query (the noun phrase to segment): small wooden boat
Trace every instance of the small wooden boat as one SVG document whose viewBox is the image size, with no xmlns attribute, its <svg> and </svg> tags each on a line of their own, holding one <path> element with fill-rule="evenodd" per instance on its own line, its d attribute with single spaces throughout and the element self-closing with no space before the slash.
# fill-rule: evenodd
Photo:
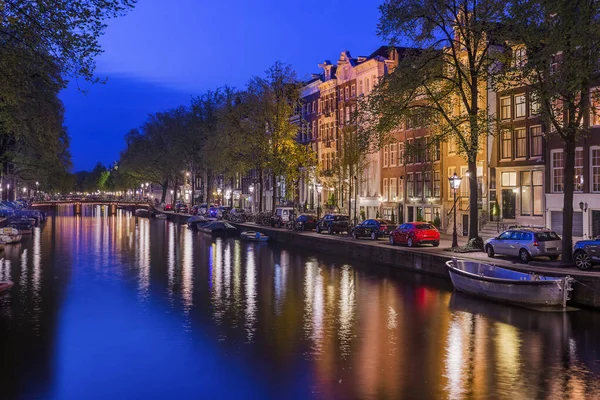
<svg viewBox="0 0 600 400">
<path fill-rule="evenodd" d="M 0 281 L 0 294 L 5 292 L 9 290 L 13 285 L 13 282 L 11 281 Z"/>
<path fill-rule="evenodd" d="M 167 219 L 167 215 L 162 213 L 156 213 L 153 215 L 155 219 L 159 219 L 162 220 Z"/>
<path fill-rule="evenodd" d="M 140 217 L 147 217 L 150 215 L 149 210 L 141 208 L 142 209 L 137 209 L 134 211 L 134 215 Z"/>
<path fill-rule="evenodd" d="M 18 229 L 11 227 L 5 227 L 0 230 L 0 243 L 5 244 L 11 244 L 20 242 L 22 238 L 22 235 L 20 234 Z"/>
<path fill-rule="evenodd" d="M 224 234 L 224 235 L 237 233 L 237 228 L 229 223 L 221 222 L 213 222 L 203 226 L 198 226 L 198 229 L 203 232 L 213 234 Z"/>
<path fill-rule="evenodd" d="M 18 220 L 16 221 L 11 221 L 9 227 L 13 228 L 17 230 L 19 234 L 24 235 L 32 234 L 34 225 L 35 224 L 28 220 Z"/>
<path fill-rule="evenodd" d="M 493 300 L 523 305 L 538 306 L 560 306 L 565 308 L 568 300 L 570 300 L 571 285 L 574 279 L 570 277 L 552 277 L 531 273 L 524 273 L 492 265 L 480 263 L 474 261 L 458 260 L 454 258 L 446 263 L 454 287 L 459 291 L 473 295 L 488 298 Z"/>
<path fill-rule="evenodd" d="M 266 235 L 260 232 L 254 231 L 245 231 L 240 234 L 240 238 L 246 240 L 251 241 L 264 242 L 269 240 L 269 236 Z"/>
</svg>

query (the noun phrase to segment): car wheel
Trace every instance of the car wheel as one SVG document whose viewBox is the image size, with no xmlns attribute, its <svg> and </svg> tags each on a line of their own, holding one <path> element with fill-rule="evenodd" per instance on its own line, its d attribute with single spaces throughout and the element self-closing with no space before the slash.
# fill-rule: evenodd
<svg viewBox="0 0 600 400">
<path fill-rule="evenodd" d="M 395 241 L 393 235 L 390 235 L 389 237 L 389 241 L 390 245 L 395 245 Z"/>
<path fill-rule="evenodd" d="M 352 236 L 354 239 L 358 239 L 358 237 L 355 231 L 352 232 Z"/>
<path fill-rule="evenodd" d="M 413 239 L 409 237 L 407 241 L 407 246 L 409 247 L 413 247 L 414 245 Z"/>
<path fill-rule="evenodd" d="M 437 241 L 433 243 L 433 247 L 438 247 L 439 246 L 439 242 Z"/>
<path fill-rule="evenodd" d="M 486 248 L 486 252 L 489 258 L 490 256 L 490 258 L 494 257 L 494 250 L 492 246 L 491 245 L 487 245 Z"/>
<path fill-rule="evenodd" d="M 331 226 L 329 227 L 328 228 L 328 232 L 330 235 L 333 234 L 333 230 Z"/>
<path fill-rule="evenodd" d="M 377 240 L 377 236 L 375 232 L 372 232 L 371 235 L 371 240 Z"/>
<path fill-rule="evenodd" d="M 525 262 L 529 262 L 531 258 L 530 254 L 529 253 L 526 249 L 521 249 L 519 252 L 519 257 L 521 261 Z"/>
<path fill-rule="evenodd" d="M 557 255 L 552 255 L 548 257 L 550 258 L 548 259 L 553 260 L 557 260 L 559 256 Z"/>
<path fill-rule="evenodd" d="M 581 270 L 587 270 L 591 268 L 592 266 L 591 258 L 590 257 L 586 252 L 582 251 L 578 251 L 575 255 L 574 260 L 576 267 Z"/>
</svg>

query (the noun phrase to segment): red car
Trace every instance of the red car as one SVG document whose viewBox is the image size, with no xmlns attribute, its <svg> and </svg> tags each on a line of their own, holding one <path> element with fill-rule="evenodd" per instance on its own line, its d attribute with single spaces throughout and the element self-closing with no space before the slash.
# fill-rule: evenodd
<svg viewBox="0 0 600 400">
<path fill-rule="evenodd" d="M 172 204 L 168 203 L 164 205 L 164 211 L 173 211 L 173 207 Z"/>
<path fill-rule="evenodd" d="M 431 244 L 435 247 L 439 247 L 440 238 L 440 234 L 434 225 L 424 222 L 409 222 L 401 225 L 392 232 L 389 237 L 389 241 L 391 245 L 400 244 L 405 244 L 409 247 L 424 244 Z"/>
</svg>

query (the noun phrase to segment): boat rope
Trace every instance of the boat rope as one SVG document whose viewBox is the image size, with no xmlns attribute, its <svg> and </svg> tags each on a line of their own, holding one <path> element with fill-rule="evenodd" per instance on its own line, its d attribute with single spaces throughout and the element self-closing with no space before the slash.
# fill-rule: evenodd
<svg viewBox="0 0 600 400">
<path fill-rule="evenodd" d="M 573 278 L 572 278 L 574 281 L 583 286 L 595 292 L 596 292 L 600 293 L 600 290 L 599 290 L 584 283 L 577 279 Z"/>
</svg>

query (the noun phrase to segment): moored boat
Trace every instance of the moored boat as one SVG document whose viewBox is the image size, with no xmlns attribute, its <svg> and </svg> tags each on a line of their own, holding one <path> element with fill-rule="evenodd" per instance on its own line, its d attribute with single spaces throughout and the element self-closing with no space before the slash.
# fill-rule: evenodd
<svg viewBox="0 0 600 400">
<path fill-rule="evenodd" d="M 499 301 L 515 304 L 537 306 L 559 306 L 565 308 L 570 297 L 571 285 L 574 279 L 570 277 L 552 277 L 531 273 L 524 273 L 492 265 L 471 261 L 454 259 L 446 263 L 454 287 L 459 291 L 473 295 Z"/>
<path fill-rule="evenodd" d="M 251 241 L 264 242 L 269 240 L 269 236 L 266 235 L 260 232 L 254 231 L 245 231 L 240 234 L 240 238 L 246 240 Z"/>
<path fill-rule="evenodd" d="M 140 209 L 136 209 L 134 212 L 134 215 L 140 217 L 147 217 L 150 215 L 149 210 L 141 208 Z"/>
<path fill-rule="evenodd" d="M 27 219 L 23 219 L 19 220 L 12 220 L 8 226 L 17 230 L 19 234 L 24 235 L 32 234 L 35 223 Z"/>
<path fill-rule="evenodd" d="M 0 243 L 5 244 L 11 244 L 20 242 L 22 238 L 22 235 L 20 234 L 18 229 L 11 227 L 5 227 L 0 230 Z"/>
<path fill-rule="evenodd" d="M 221 222 L 213 222 L 203 226 L 199 226 L 198 229 L 203 232 L 213 234 L 225 234 L 225 235 L 237 233 L 237 228 L 229 223 Z"/>
</svg>

